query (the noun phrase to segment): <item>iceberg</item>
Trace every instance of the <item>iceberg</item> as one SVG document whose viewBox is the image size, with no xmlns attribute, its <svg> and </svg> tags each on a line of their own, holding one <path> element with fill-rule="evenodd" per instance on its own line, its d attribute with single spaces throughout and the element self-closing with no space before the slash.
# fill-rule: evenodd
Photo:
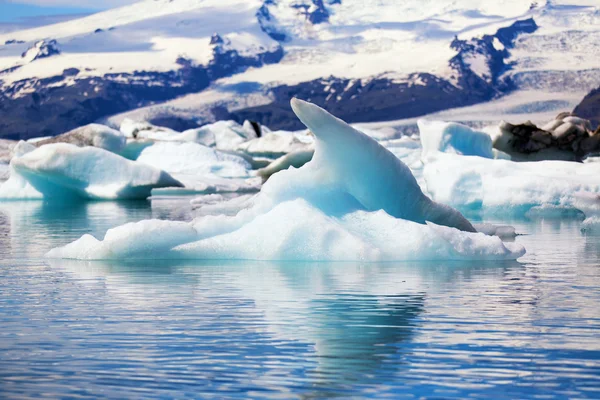
<svg viewBox="0 0 600 400">
<path fill-rule="evenodd" d="M 183 185 L 167 173 L 156 168 L 128 160 L 111 152 L 95 147 L 80 147 L 65 143 L 48 144 L 38 148 L 22 141 L 14 148 L 14 155 L 10 165 L 10 178 L 0 188 L 0 199 L 89 199 L 102 200 L 147 198 L 153 188 L 170 187 L 179 187 Z"/>
<path fill-rule="evenodd" d="M 505 243 L 498 237 L 475 232 L 473 226 L 456 210 L 434 202 L 424 195 L 407 166 L 374 140 L 314 105 L 294 98 L 292 108 L 301 121 L 315 134 L 315 152 L 312 160 L 299 169 L 293 167 L 272 176 L 257 195 L 243 202 L 247 207 L 233 215 L 207 215 L 188 223 L 149 220 L 110 229 L 102 241 L 87 235 L 72 243 L 49 251 L 48 258 L 103 259 L 145 259 L 149 258 L 335 261 L 464 260 L 514 260 L 526 252 L 518 243 Z"/>
<path fill-rule="evenodd" d="M 209 175 L 227 178 L 243 178 L 248 177 L 251 166 L 244 158 L 231 154 L 221 152 L 199 144 L 191 142 L 157 142 L 143 149 L 135 161 L 145 164 L 150 165 L 163 170 L 173 175 L 196 176 L 204 176 Z"/>
<path fill-rule="evenodd" d="M 257 173 L 265 182 L 274 174 L 280 171 L 285 170 L 291 167 L 299 168 L 310 161 L 314 154 L 314 149 L 303 150 L 295 151 L 278 158 L 267 166 L 258 170 Z"/>
<path fill-rule="evenodd" d="M 183 141 L 194 142 L 221 150 L 231 151 L 235 150 L 237 146 L 249 140 L 257 138 L 257 134 L 252 128 L 243 126 L 234 121 L 219 121 L 214 123 L 203 126 L 199 128 L 187 130 L 179 134 L 171 135 L 167 137 L 163 137 L 164 140 Z"/>
<path fill-rule="evenodd" d="M 597 178 L 600 173 L 600 165 L 596 163 L 578 163 L 562 161 L 517 162 L 506 160 L 497 160 L 478 157 L 440 153 L 435 156 L 424 159 L 423 175 L 429 192 L 433 199 L 455 207 L 464 212 L 476 212 L 487 215 L 542 216 L 547 212 L 556 213 L 556 209 L 565 210 L 580 210 L 584 213 L 586 208 L 582 204 L 589 194 L 600 194 L 600 183 Z"/>
<path fill-rule="evenodd" d="M 54 137 L 39 140 L 34 142 L 35 146 L 39 147 L 45 145 L 55 143 L 69 143 L 80 147 L 91 146 L 98 147 L 117 154 L 123 150 L 126 144 L 126 138 L 122 133 L 107 126 L 99 124 L 93 123 L 75 129 L 61 135 Z"/>
<path fill-rule="evenodd" d="M 223 152 L 192 142 L 167 142 L 157 142 L 142 149 L 136 161 L 143 164 L 155 167 L 168 173 L 184 185 L 184 188 L 155 189 L 152 195 L 171 195 L 201 193 L 248 192 L 257 192 L 260 188 L 260 180 L 254 177 L 251 170 L 253 166 L 242 157 L 237 155 Z"/>
<path fill-rule="evenodd" d="M 597 195 L 600 191 L 600 184 L 596 178 L 600 173 L 600 166 L 596 163 L 578 163 L 566 161 L 540 161 L 518 162 L 507 159 L 498 151 L 490 147 L 490 137 L 486 133 L 473 131 L 468 127 L 453 123 L 420 121 L 422 148 L 421 159 L 423 164 L 422 175 L 428 192 L 434 200 L 456 208 L 465 213 L 484 215 L 505 215 L 535 217 L 546 217 L 576 212 L 587 213 L 600 209 L 600 203 L 597 199 Z"/>
<path fill-rule="evenodd" d="M 431 121 L 422 119 L 417 122 L 420 134 L 423 155 L 425 156 L 433 152 L 439 152 L 471 156 L 477 156 L 487 158 L 495 158 L 492 148 L 492 139 L 487 133 L 474 130 L 462 124 L 437 121 Z"/>
<path fill-rule="evenodd" d="M 249 140 L 238 145 L 235 150 L 249 155 L 255 157 L 261 157 L 278 158 L 294 152 L 312 150 L 312 138 L 309 136 L 302 137 L 291 132 L 284 131 L 268 132 L 262 137 Z"/>
<path fill-rule="evenodd" d="M 592 235 L 596 235 L 600 234 L 600 216 L 595 215 L 585 219 L 582 223 L 581 227 L 581 231 L 586 234 Z"/>
<path fill-rule="evenodd" d="M 180 133 L 168 128 L 156 126 L 146 121 L 136 121 L 126 118 L 121 123 L 119 130 L 126 138 L 141 139 L 164 140 L 168 140 Z"/>
</svg>

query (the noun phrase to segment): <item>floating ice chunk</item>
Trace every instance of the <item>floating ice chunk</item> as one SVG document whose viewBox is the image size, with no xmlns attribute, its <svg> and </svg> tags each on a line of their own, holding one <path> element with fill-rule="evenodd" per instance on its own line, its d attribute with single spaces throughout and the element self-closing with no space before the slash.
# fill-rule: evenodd
<svg viewBox="0 0 600 400">
<path fill-rule="evenodd" d="M 199 128 L 188 130 L 176 135 L 170 137 L 168 140 L 183 141 L 192 141 L 210 147 L 214 147 L 220 150 L 233 150 L 239 145 L 248 140 L 256 138 L 256 133 L 252 130 L 246 129 L 234 121 L 219 121 L 215 123 L 206 125 Z"/>
<path fill-rule="evenodd" d="M 150 146 L 144 148 L 137 159 L 138 162 L 156 167 L 165 171 L 173 175 L 193 175 L 200 176 L 211 175 L 223 177 L 248 177 L 251 165 L 241 157 L 234 155 L 221 152 L 196 143 L 184 142 L 180 143 L 174 142 L 158 142 Z"/>
<path fill-rule="evenodd" d="M 423 173 L 429 192 L 434 200 L 456 207 L 464 212 L 477 211 L 486 214 L 504 215 L 508 213 L 516 215 L 524 215 L 529 212 L 543 213 L 544 210 L 555 214 L 557 209 L 566 210 L 580 210 L 585 212 L 582 200 L 588 195 L 596 195 L 600 193 L 600 165 L 596 163 L 583 164 L 563 161 L 516 162 L 505 160 L 495 160 L 478 157 L 469 157 L 450 154 L 439 153 L 434 157 L 429 157 L 424 167 Z"/>
<path fill-rule="evenodd" d="M 423 151 L 423 155 L 426 156 L 431 153 L 440 152 L 464 155 L 477 156 L 488 158 L 494 158 L 494 154 L 492 150 L 492 138 L 487 133 L 474 130 L 464 125 L 456 123 L 450 123 L 438 121 L 431 121 L 420 119 L 418 124 Z"/>
<path fill-rule="evenodd" d="M 148 259 L 167 258 L 190 259 L 228 259 L 334 261 L 370 261 L 417 260 L 514 259 L 524 254 L 524 248 L 516 244 L 504 243 L 498 238 L 479 233 L 474 234 L 432 224 L 425 225 L 392 217 L 382 211 L 374 212 L 358 211 L 347 214 L 339 219 L 328 215 L 302 198 L 278 204 L 266 213 L 257 215 L 246 223 L 239 225 L 243 217 L 204 217 L 202 223 L 188 224 L 179 222 L 149 221 L 125 225 L 108 231 L 103 241 L 99 241 L 88 235 L 64 247 L 55 249 L 47 254 L 52 258 L 105 259 Z"/>
<path fill-rule="evenodd" d="M 96 147 L 79 147 L 64 143 L 45 145 L 34 150 L 28 148 L 24 154 L 16 154 L 11 163 L 11 178 L 0 187 L 0 198 L 39 198 L 50 199 L 65 198 L 116 199 L 147 198 L 153 188 L 176 186 L 182 186 L 179 182 L 165 172 L 143 164 L 130 161 L 120 156 Z M 27 146 L 18 146 L 18 150 Z"/>
<path fill-rule="evenodd" d="M 256 172 L 264 181 L 268 180 L 272 175 L 280 171 L 285 170 L 291 167 L 299 168 L 310 161 L 315 153 L 313 149 L 308 150 L 302 150 L 293 152 L 279 158 L 271 163 L 266 167 L 260 169 Z"/>
<path fill-rule="evenodd" d="M 504 245 L 499 238 L 463 232 L 432 224 L 424 225 L 392 217 L 382 211 L 374 212 L 358 211 L 347 214 L 339 219 L 333 218 L 303 199 L 296 199 L 278 205 L 268 212 L 257 217 L 233 232 L 178 246 L 172 250 L 181 258 L 280 260 L 384 261 L 402 260 L 468 259 L 474 256 L 480 259 L 497 259 L 514 258 L 523 254 L 521 246 Z"/>
<path fill-rule="evenodd" d="M 474 226 L 478 232 L 480 232 L 490 236 L 497 236 L 503 239 L 507 239 L 514 238 L 517 236 L 515 228 L 511 226 L 507 225 L 495 225 L 487 223 L 481 224 L 475 224 Z"/>
<path fill-rule="evenodd" d="M 145 121 L 135 121 L 125 117 L 120 126 L 120 130 L 123 135 L 128 138 L 161 140 L 168 140 L 173 136 L 177 135 L 180 133 L 168 128 L 156 126 Z"/>
<path fill-rule="evenodd" d="M 35 150 L 36 146 L 28 142 L 22 141 L 20 141 L 13 147 L 12 152 L 12 158 L 19 157 L 20 157 L 26 154 Z"/>
<path fill-rule="evenodd" d="M 252 194 L 243 194 L 235 193 L 233 197 L 220 194 L 203 195 L 193 199 L 191 202 L 192 208 L 197 211 L 197 215 L 235 215 L 240 211 L 252 205 L 251 201 L 255 196 Z"/>
<path fill-rule="evenodd" d="M 524 248 L 516 243 L 504 243 L 497 237 L 474 232 L 472 225 L 457 211 L 433 202 L 423 194 L 407 166 L 375 141 L 314 105 L 294 99 L 291 107 L 316 136 L 314 158 L 300 169 L 291 168 L 274 175 L 252 199 L 243 199 L 244 208 L 234 216 L 214 215 L 201 217 L 189 224 L 195 233 L 178 224 L 173 238 L 169 234 L 149 235 L 151 244 L 133 252 L 127 244 L 146 239 L 139 231 L 159 232 L 161 227 L 153 227 L 154 222 L 143 222 L 142 226 L 128 225 L 114 229 L 102 242 L 84 238 L 68 246 L 54 250 L 48 255 L 52 257 L 92 259 L 149 258 L 237 259 L 371 261 L 453 259 L 516 259 L 524 254 Z M 431 221 L 446 223 L 452 227 L 437 225 Z"/>
<path fill-rule="evenodd" d="M 44 199 L 44 195 L 30 184 L 26 179 L 17 173 L 9 166 L 9 176 L 7 180 L 0 185 L 0 201 L 5 200 L 40 200 Z"/>
<path fill-rule="evenodd" d="M 2 139 L 0 139 L 0 163 L 3 163 L 8 164 L 10 161 L 12 157 L 13 149 L 16 145 L 17 141 L 8 140 Z"/>
<path fill-rule="evenodd" d="M 203 195 L 231 193 L 257 193 L 260 189 L 261 182 L 260 178 L 240 179 L 225 178 L 201 176 L 181 175 L 177 175 L 184 187 L 172 187 L 153 189 L 152 196 L 177 196 L 201 194 Z"/>
<path fill-rule="evenodd" d="M 185 222 L 152 220 L 147 220 L 136 223 L 130 223 L 107 231 L 104 240 L 100 241 L 90 235 L 85 235 L 76 241 L 62 248 L 50 250 L 47 257 L 56 258 L 99 259 L 130 258 L 151 258 L 164 252 L 176 245 L 197 239 L 197 233 L 193 226 Z"/>
<path fill-rule="evenodd" d="M 4 181 L 10 178 L 10 173 L 9 164 L 2 162 L 0 162 L 0 181 Z"/>
<path fill-rule="evenodd" d="M 280 131 L 269 133 L 261 137 L 253 139 L 242 143 L 236 147 L 236 151 L 243 152 L 252 156 L 258 156 L 274 158 L 280 157 L 289 153 L 312 149 L 312 146 L 302 141 L 292 132 Z"/>
<path fill-rule="evenodd" d="M 143 149 L 135 161 L 166 171 L 185 186 L 184 188 L 155 189 L 152 195 L 176 195 L 206 193 L 244 192 L 255 192 L 259 191 L 260 181 L 256 178 L 252 179 L 251 166 L 245 159 L 239 156 L 222 152 L 193 142 L 157 142 Z"/>
<path fill-rule="evenodd" d="M 600 216 L 591 216 L 593 217 L 586 218 L 582 223 L 581 227 L 581 231 L 587 234 L 596 234 L 600 233 Z"/>
<path fill-rule="evenodd" d="M 90 124 L 75 129 L 64 134 L 58 136 L 37 141 L 34 143 L 38 147 L 44 145 L 55 143 L 69 143 L 80 147 L 87 146 L 92 146 L 104 149 L 111 152 L 118 153 L 122 151 L 126 143 L 126 138 L 122 133 L 107 126 L 99 124 Z"/>
</svg>

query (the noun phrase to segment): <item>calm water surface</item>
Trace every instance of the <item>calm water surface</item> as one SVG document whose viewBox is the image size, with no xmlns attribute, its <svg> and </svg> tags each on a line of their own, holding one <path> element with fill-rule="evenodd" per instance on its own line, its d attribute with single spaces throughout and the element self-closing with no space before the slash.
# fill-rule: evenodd
<svg viewBox="0 0 600 400">
<path fill-rule="evenodd" d="M 73 398 L 78 397 L 141 398 L 306 398 L 341 397 L 539 399 L 600 398 L 600 237 L 581 235 L 578 219 L 510 221 L 524 235 L 517 238 L 529 251 L 519 262 L 465 263 L 454 262 L 369 264 L 352 263 L 182 262 L 147 262 L 95 263 L 44 259 L 45 251 L 89 233 L 101 237 L 108 228 L 127 222 L 150 218 L 191 220 L 188 199 L 149 202 L 97 203 L 75 206 L 50 206 L 37 202 L 0 204 L 0 398 Z"/>
</svg>

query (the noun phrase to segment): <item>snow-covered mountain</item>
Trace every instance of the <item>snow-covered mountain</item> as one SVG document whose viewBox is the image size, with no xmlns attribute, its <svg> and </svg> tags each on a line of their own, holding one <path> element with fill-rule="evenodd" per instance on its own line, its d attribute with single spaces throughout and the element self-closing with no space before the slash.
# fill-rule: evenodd
<svg viewBox="0 0 600 400">
<path fill-rule="evenodd" d="M 309 99 L 351 122 L 387 120 L 413 117 L 454 107 L 467 106 L 494 99 L 514 90 L 540 93 L 539 101 L 551 100 L 553 92 L 583 94 L 600 85 L 600 6 L 597 0 L 524 1 L 432 0 L 191 0 L 145 0 L 132 5 L 57 24 L 0 35 L 0 136 L 18 138 L 53 135 L 99 119 L 117 122 L 126 115 L 155 121 L 181 129 L 221 119 L 255 120 L 272 127 L 292 129 L 300 127 L 289 109 L 289 99 L 294 96 Z"/>
</svg>

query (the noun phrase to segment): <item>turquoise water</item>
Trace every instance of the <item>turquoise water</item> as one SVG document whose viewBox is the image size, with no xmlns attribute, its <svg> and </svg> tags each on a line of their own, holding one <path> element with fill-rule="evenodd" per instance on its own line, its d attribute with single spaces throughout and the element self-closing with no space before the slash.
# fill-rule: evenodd
<svg viewBox="0 0 600 400">
<path fill-rule="evenodd" d="M 581 235 L 578 219 L 522 221 L 510 221 L 522 235 L 515 240 L 525 245 L 529 253 L 518 262 L 470 263 L 401 263 L 379 264 L 340 263 L 194 262 L 145 262 L 95 263 L 44 259 L 44 253 L 54 246 L 66 244 L 87 232 L 101 237 L 108 228 L 127 222 L 150 218 L 190 220 L 193 216 L 188 199 L 174 200 L 159 199 L 151 202 L 93 203 L 82 205 L 49 206 L 38 202 L 0 203 L 0 398 L 141 398 L 306 398 L 343 397 L 536 399 L 600 398 L 600 237 Z"/>
</svg>

